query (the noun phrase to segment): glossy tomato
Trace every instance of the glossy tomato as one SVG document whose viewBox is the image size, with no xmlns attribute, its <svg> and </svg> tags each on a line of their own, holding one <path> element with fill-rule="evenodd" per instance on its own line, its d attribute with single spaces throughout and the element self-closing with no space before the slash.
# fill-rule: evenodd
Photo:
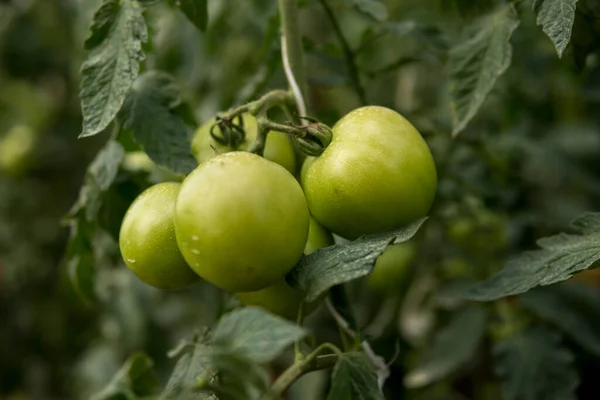
<svg viewBox="0 0 600 400">
<path fill-rule="evenodd" d="M 175 224 L 177 240 L 182 253 L 187 262 L 201 277 L 219 287 L 234 292 L 257 291 L 280 281 L 301 257 L 307 238 L 309 226 L 309 213 L 301 187 L 290 173 L 279 165 L 256 155 L 245 152 L 231 152 L 215 157 L 196 168 L 184 181 L 176 203 L 175 214 Z"/>
<path fill-rule="evenodd" d="M 169 182 L 155 185 L 144 191 L 130 206 L 123 220 L 120 231 L 119 242 L 122 256 L 128 268 L 132 271 L 143 281 L 150 285 L 164 289 L 175 289 L 183 287 L 198 280 L 198 276 L 190 269 L 184 260 L 178 248 L 175 234 L 173 218 L 175 203 L 180 187 L 179 183 Z"/>
<path fill-rule="evenodd" d="M 297 318 L 300 305 L 306 295 L 300 288 L 292 288 L 283 278 L 282 280 L 264 289 L 258 291 L 237 293 L 236 295 L 242 304 L 249 306 L 253 305 L 261 307 L 274 314 L 293 320 Z M 333 236 L 315 220 L 311 216 L 308 238 L 305 248 L 304 253 L 309 254 L 320 248 L 326 247 L 333 244 Z M 313 312 L 321 301 L 317 300 L 305 305 L 304 312 L 305 316 Z"/>
<path fill-rule="evenodd" d="M 257 119 L 250 114 L 247 113 L 242 115 L 243 127 L 245 134 L 244 140 L 235 148 L 220 143 L 213 138 L 210 134 L 211 127 L 215 124 L 216 118 L 212 119 L 205 124 L 198 128 L 192 142 L 192 152 L 199 163 L 203 162 L 214 157 L 215 155 L 237 150 L 248 150 L 255 141 L 257 133 Z M 296 172 L 296 157 L 292 143 L 287 134 L 275 131 L 268 132 L 264 153 L 264 157 L 284 167 L 293 174 Z"/>
<path fill-rule="evenodd" d="M 349 239 L 354 239 L 362 235 L 387 231 L 401 226 L 426 215 L 434 199 L 437 183 L 436 168 L 429 148 L 417 130 L 401 115 L 390 109 L 376 106 L 358 108 L 345 116 L 333 127 L 333 140 L 323 153 L 307 166 L 302 181 L 311 212 L 318 221 L 334 233 Z"/>
</svg>

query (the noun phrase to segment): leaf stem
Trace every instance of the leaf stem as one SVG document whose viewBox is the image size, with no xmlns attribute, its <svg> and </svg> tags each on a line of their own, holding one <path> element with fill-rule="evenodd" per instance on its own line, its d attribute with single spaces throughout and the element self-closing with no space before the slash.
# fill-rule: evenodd
<svg viewBox="0 0 600 400">
<path fill-rule="evenodd" d="M 312 352 L 303 360 L 295 363 L 288 369 L 276 380 L 268 391 L 263 395 L 262 400 L 275 400 L 280 399 L 284 392 L 297 380 L 306 373 L 329 368 L 335 365 L 340 357 L 344 354 L 337 347 L 330 343 L 323 343 Z M 321 355 L 328 350 L 331 354 Z"/>
<path fill-rule="evenodd" d="M 356 62 L 355 55 L 351 48 L 342 31 L 339 23 L 332 9 L 326 0 L 319 0 L 329 19 L 333 28 L 339 43 L 340 43 L 346 62 L 351 83 L 360 101 L 361 105 L 366 105 L 368 102 L 365 89 L 362 85 L 358 68 Z"/>
</svg>

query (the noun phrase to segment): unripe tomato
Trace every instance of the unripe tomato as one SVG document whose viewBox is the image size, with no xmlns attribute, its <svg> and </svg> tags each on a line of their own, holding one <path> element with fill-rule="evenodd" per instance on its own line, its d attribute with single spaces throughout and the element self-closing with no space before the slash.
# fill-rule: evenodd
<svg viewBox="0 0 600 400">
<path fill-rule="evenodd" d="M 17 125 L 10 129 L 4 136 L 0 137 L 0 169 L 10 176 L 17 177 L 25 171 L 31 162 L 32 154 L 35 148 L 37 141 L 37 135 L 32 128 L 26 125 Z"/>
<path fill-rule="evenodd" d="M 124 170 L 135 173 L 146 173 L 150 175 L 148 179 L 152 182 L 160 182 L 169 181 L 180 182 L 183 180 L 183 176 L 174 173 L 164 168 L 162 168 L 155 164 L 149 156 L 143 151 L 134 151 L 126 154 L 123 160 L 122 165 Z"/>
<path fill-rule="evenodd" d="M 203 125 L 199 127 L 192 142 L 192 152 L 199 164 L 215 156 L 215 150 L 220 154 L 238 150 L 249 150 L 256 138 L 258 127 L 256 118 L 250 114 L 247 113 L 242 115 L 245 137 L 243 141 L 235 148 L 217 142 L 210 134 L 211 127 L 216 123 L 215 117 Z M 287 134 L 275 131 L 270 131 L 267 136 L 267 139 L 264 151 L 264 157 L 284 167 L 293 174 L 296 172 L 296 157 L 292 143 Z"/>
<path fill-rule="evenodd" d="M 120 250 L 127 267 L 143 281 L 148 284 L 163 289 L 176 289 L 186 286 L 200 279 L 189 267 L 182 256 L 177 245 L 173 218 L 176 199 L 181 185 L 172 181 L 155 185 L 144 191 L 130 206 L 123 220 L 120 231 L 119 240 Z"/>
<path fill-rule="evenodd" d="M 175 206 L 175 224 L 177 241 L 184 257 L 190 266 L 204 279 L 223 289 L 235 292 L 257 291 L 278 282 L 292 269 L 301 256 L 307 239 L 309 224 L 309 213 L 302 189 L 292 175 L 281 166 L 256 155 L 245 152 L 232 152 L 217 156 L 199 166 L 184 180 Z"/>
<path fill-rule="evenodd" d="M 471 218 L 463 216 L 451 219 L 448 224 L 447 232 L 449 237 L 454 243 L 470 253 L 487 254 L 506 249 L 508 245 L 508 222 L 506 217 L 497 214 L 487 209 L 481 209 Z"/>
<path fill-rule="evenodd" d="M 304 254 L 310 254 L 320 248 L 327 247 L 335 243 L 332 234 L 315 220 L 311 215 L 310 220 L 310 224 L 307 242 L 305 247 Z"/>
<path fill-rule="evenodd" d="M 416 246 L 411 242 L 389 246 L 377 260 L 373 270 L 368 277 L 367 281 L 370 288 L 374 291 L 380 293 L 393 293 L 397 291 L 399 286 L 406 277 L 410 267 L 416 256 L 417 251 Z"/>
<path fill-rule="evenodd" d="M 369 106 L 356 109 L 345 116 L 333 126 L 333 140 L 323 153 L 307 167 L 302 182 L 311 213 L 322 224 L 334 233 L 348 239 L 354 239 L 362 235 L 376 233 L 394 229 L 426 215 L 434 199 L 437 183 L 436 169 L 430 150 L 418 131 L 404 118 L 393 110 L 377 106 Z"/>
<path fill-rule="evenodd" d="M 241 303 L 247 306 L 259 306 L 272 313 L 293 320 L 297 318 L 300 305 L 305 297 L 305 293 L 300 288 L 292 288 L 284 279 L 260 291 L 235 293 Z M 311 216 L 308 238 L 305 248 L 304 254 L 309 254 L 320 248 L 326 247 L 333 244 L 333 236 L 315 220 Z M 304 310 L 304 315 L 307 316 L 315 310 L 320 302 L 319 299 L 305 305 Z"/>
</svg>

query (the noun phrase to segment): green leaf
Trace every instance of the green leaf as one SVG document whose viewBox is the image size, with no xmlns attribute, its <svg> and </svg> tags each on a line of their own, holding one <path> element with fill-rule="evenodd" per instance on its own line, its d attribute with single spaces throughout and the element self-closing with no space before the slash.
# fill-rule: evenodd
<svg viewBox="0 0 600 400">
<path fill-rule="evenodd" d="M 140 76 L 133 85 L 124 105 L 121 115 L 124 127 L 133 131 L 134 138 L 140 143 L 145 151 L 156 164 L 179 174 L 187 174 L 196 167 L 197 163 L 191 153 L 191 132 L 178 112 L 183 104 L 178 86 L 170 75 L 159 71 L 149 71 Z"/>
<path fill-rule="evenodd" d="M 487 96 L 494 86 L 499 76 L 503 74 L 510 64 L 512 55 L 512 49 L 510 42 L 512 34 L 519 24 L 519 20 L 513 4 L 506 4 L 494 12 L 480 19 L 467 28 L 460 43 L 451 50 L 449 64 L 449 75 L 451 87 L 451 104 L 453 115 L 453 135 L 456 135 L 464 129 L 470 121 L 477 113 Z"/>
<path fill-rule="evenodd" d="M 66 222 L 70 225 L 70 235 L 65 258 L 68 274 L 75 289 L 83 299 L 89 301 L 95 298 L 93 287 L 94 263 L 94 254 L 92 244 L 92 239 L 96 230 L 98 216 L 101 208 L 103 195 L 110 187 L 116 178 L 121 163 L 125 154 L 123 147 L 115 141 L 109 141 L 92 162 L 87 170 L 84 184 L 80 191 L 78 199 L 65 218 Z"/>
<path fill-rule="evenodd" d="M 245 307 L 233 311 L 223 316 L 214 330 L 212 344 L 228 348 L 258 363 L 265 363 L 273 360 L 287 347 L 296 341 L 307 335 L 307 331 L 299 326 L 256 307 Z"/>
<path fill-rule="evenodd" d="M 347 244 L 340 244 L 321 249 L 307 256 L 303 256 L 296 266 L 288 275 L 288 282 L 293 286 L 297 285 L 307 293 L 306 299 L 310 302 L 316 299 L 331 287 L 363 277 L 370 273 L 377 259 L 385 250 L 388 245 L 406 242 L 414 236 L 427 218 L 423 218 L 404 227 L 390 232 L 365 236 Z"/>
<path fill-rule="evenodd" d="M 94 256 L 91 241 L 93 234 L 93 230 L 88 222 L 75 220 L 71 222 L 70 231 L 70 235 L 65 256 L 65 263 L 70 281 L 77 294 L 85 301 L 90 302 L 96 298 L 94 290 Z"/>
<path fill-rule="evenodd" d="M 577 0 L 535 0 L 533 4 L 533 9 L 537 16 L 536 23 L 541 26 L 543 30 L 553 42 L 559 57 L 561 57 L 570 40 L 575 17 L 576 7 Z"/>
<path fill-rule="evenodd" d="M 153 394 L 157 387 L 158 382 L 152 371 L 153 362 L 146 354 L 136 353 L 128 359 L 123 366 L 103 390 L 92 397 L 92 400 L 112 400 L 117 398 L 136 399 L 142 396 L 147 396 Z"/>
<path fill-rule="evenodd" d="M 384 396 L 379 387 L 376 373 L 370 360 L 362 353 L 358 352 L 354 352 L 340 357 L 332 372 L 331 383 L 331 387 L 327 399 L 332 400 L 342 399 L 349 400 L 383 400 Z"/>
<path fill-rule="evenodd" d="M 267 391 L 269 383 L 269 375 L 266 369 L 262 366 L 249 359 L 235 349 L 216 346 L 211 348 L 207 354 L 209 356 L 211 368 L 218 372 L 218 382 L 209 386 L 219 400 L 239 400 L 258 399 L 262 393 Z"/>
<path fill-rule="evenodd" d="M 113 120 L 121 108 L 128 92 L 139 71 L 139 63 L 145 58 L 141 44 L 147 42 L 148 37 L 146 24 L 142 14 L 142 9 L 138 2 L 133 0 L 105 0 L 94 16 L 91 28 L 92 32 L 85 45 L 90 52 L 82 67 L 82 75 L 80 96 L 81 100 L 83 117 L 83 130 L 79 137 L 92 136 L 104 130 Z"/>
<path fill-rule="evenodd" d="M 188 351 L 183 354 L 177 362 L 163 392 L 161 397 L 165 400 L 175 400 L 183 398 L 192 398 L 192 394 L 196 389 L 196 383 L 199 378 L 205 375 L 207 368 L 207 360 L 202 354 L 206 346 L 194 343 L 187 346 Z M 211 394 L 205 394 L 204 397 L 198 395 L 198 400 L 212 400 Z"/>
<path fill-rule="evenodd" d="M 200 30 L 204 32 L 206 30 L 208 22 L 208 0 L 179 0 L 177 3 L 179 7 L 189 20 Z"/>
<path fill-rule="evenodd" d="M 213 341 L 196 337 L 192 343 L 185 343 L 177 349 L 174 353 L 182 354 L 175 367 L 163 393 L 161 399 L 173 400 L 193 398 L 200 400 L 244 400 L 256 398 L 268 388 L 269 377 L 265 368 L 246 356 L 246 352 L 235 346 L 230 346 L 229 341 L 218 344 Z"/>
<path fill-rule="evenodd" d="M 560 345 L 560 335 L 551 330 L 538 327 L 521 332 L 494 346 L 494 360 L 496 373 L 503 378 L 503 392 L 507 400 L 572 400 L 576 399 L 575 390 L 579 384 L 579 379 L 573 364 L 574 356 L 570 351 Z"/>
<path fill-rule="evenodd" d="M 473 300 L 484 301 L 495 300 L 504 297 L 523 293 L 537 286 L 546 286 L 569 279 L 573 274 L 586 269 L 600 259 L 600 213 L 586 213 L 572 222 L 573 228 L 583 234 L 579 235 L 569 235 L 564 233 L 539 240 L 538 245 L 543 249 L 524 253 L 520 256 L 509 261 L 505 268 L 486 280 L 478 283 L 468 288 L 462 293 L 463 297 Z"/>
<path fill-rule="evenodd" d="M 589 352 L 600 357 L 600 333 L 593 325 L 591 321 L 595 321 L 598 315 L 588 315 L 581 306 L 581 300 L 587 302 L 588 308 L 597 309 L 600 305 L 600 292 L 595 288 L 588 285 L 568 283 L 551 287 L 538 288 L 520 296 L 519 301 L 522 305 L 559 328 L 567 335 Z"/>
<path fill-rule="evenodd" d="M 355 7 L 361 12 L 369 16 L 377 21 L 384 21 L 388 19 L 389 15 L 387 7 L 382 1 L 376 0 L 346 0 L 349 4 Z"/>
<path fill-rule="evenodd" d="M 432 346 L 427 349 L 422 360 L 415 369 L 406 375 L 404 381 L 405 386 L 410 389 L 423 387 L 446 377 L 458 369 L 470 360 L 481 343 L 486 332 L 488 315 L 487 310 L 481 306 L 474 305 L 462 310 L 455 315 L 447 326 L 437 333 Z"/>
</svg>

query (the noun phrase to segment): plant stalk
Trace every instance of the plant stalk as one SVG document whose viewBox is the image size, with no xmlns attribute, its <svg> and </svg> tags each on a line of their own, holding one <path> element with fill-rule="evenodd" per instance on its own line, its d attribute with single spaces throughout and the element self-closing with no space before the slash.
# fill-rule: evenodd
<svg viewBox="0 0 600 400">
<path fill-rule="evenodd" d="M 280 399 L 284 392 L 297 380 L 306 373 L 333 367 L 337 363 L 338 359 L 343 353 L 336 347 L 329 343 L 324 343 L 318 347 L 303 360 L 294 364 L 281 375 L 279 377 L 261 399 L 264 400 L 276 400 Z M 333 354 L 320 355 L 324 350 L 329 350 Z"/>
<path fill-rule="evenodd" d="M 307 81 L 304 63 L 304 55 L 301 36 L 299 26 L 297 0 L 278 0 L 283 39 L 286 53 L 282 56 L 287 59 L 291 73 L 300 91 L 304 104 L 307 104 Z M 293 89 L 294 84 L 290 81 L 290 86 Z"/>
</svg>

